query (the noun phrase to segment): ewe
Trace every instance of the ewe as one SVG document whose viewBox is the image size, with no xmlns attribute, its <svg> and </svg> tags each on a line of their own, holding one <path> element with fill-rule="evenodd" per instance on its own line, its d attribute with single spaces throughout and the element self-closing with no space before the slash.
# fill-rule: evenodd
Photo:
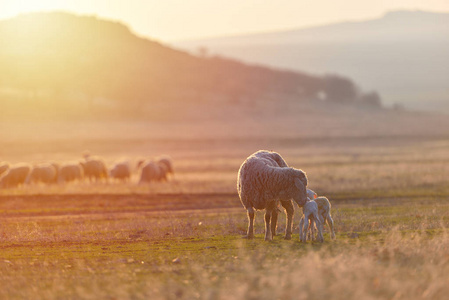
<svg viewBox="0 0 449 300">
<path fill-rule="evenodd" d="M 269 151 L 261 150 L 248 157 L 242 164 L 238 172 L 237 188 L 240 199 L 248 214 L 249 223 L 248 227 L 247 238 L 254 238 L 254 226 L 255 210 L 260 210 L 265 209 L 265 240 L 272 240 L 273 235 L 275 234 L 279 201 L 285 209 L 287 216 L 287 224 L 286 228 L 285 239 L 291 239 L 292 229 L 292 221 L 294 210 L 292 199 L 301 207 L 306 203 L 307 199 L 306 189 L 307 183 L 307 178 L 305 173 L 301 170 L 289 167 L 278 153 Z M 273 219 L 270 225 L 271 218 Z"/>
</svg>

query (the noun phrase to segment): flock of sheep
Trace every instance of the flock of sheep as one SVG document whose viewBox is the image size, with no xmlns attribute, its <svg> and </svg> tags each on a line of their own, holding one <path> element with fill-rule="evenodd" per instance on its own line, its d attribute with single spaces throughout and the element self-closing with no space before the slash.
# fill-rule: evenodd
<svg viewBox="0 0 449 300">
<path fill-rule="evenodd" d="M 329 201 L 326 197 L 318 197 L 316 193 L 307 188 L 308 180 L 305 172 L 288 166 L 284 159 L 278 153 L 264 150 L 260 150 L 247 158 L 242 164 L 238 172 L 237 188 L 240 199 L 247 212 L 249 222 L 247 236 L 250 239 L 254 237 L 254 226 L 255 210 L 260 210 L 265 209 L 265 240 L 271 240 L 276 234 L 276 230 L 278 215 L 278 208 L 279 204 L 283 206 L 287 215 L 285 239 L 291 239 L 292 231 L 292 223 L 294 211 L 293 200 L 298 206 L 303 208 L 303 215 L 300 222 L 300 239 L 303 243 L 309 238 L 323 242 L 323 226 L 325 222 L 330 226 L 331 238 L 335 239 L 334 225 L 333 220 L 330 213 L 331 205 Z"/>
<path fill-rule="evenodd" d="M 146 183 L 154 181 L 166 181 L 169 174 L 173 174 L 172 160 L 165 156 L 159 158 L 139 161 L 134 168 L 131 163 L 127 161 L 117 163 L 109 169 L 104 160 L 98 157 L 93 157 L 86 155 L 82 161 L 61 164 L 55 163 L 44 163 L 33 165 L 22 163 L 14 165 L 4 162 L 0 162 L 0 188 L 8 188 L 17 187 L 26 184 L 62 184 L 74 181 L 81 181 L 86 180 L 90 182 L 106 182 L 110 180 L 128 182 L 136 169 L 140 176 L 139 183 Z"/>
</svg>

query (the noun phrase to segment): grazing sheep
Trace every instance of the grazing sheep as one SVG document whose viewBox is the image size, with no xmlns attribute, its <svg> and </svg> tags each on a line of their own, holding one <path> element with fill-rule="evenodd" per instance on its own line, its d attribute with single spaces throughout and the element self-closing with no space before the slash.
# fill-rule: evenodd
<svg viewBox="0 0 449 300">
<path fill-rule="evenodd" d="M 80 163 L 83 169 L 84 173 L 84 177 L 88 178 L 91 181 L 96 180 L 94 181 L 98 181 L 104 179 L 107 181 L 108 177 L 108 171 L 106 165 L 102 159 L 93 157 L 87 157 L 84 161 Z"/>
<path fill-rule="evenodd" d="M 169 157 L 165 156 L 161 157 L 160 157 L 157 162 L 160 166 L 165 166 L 165 169 L 167 174 L 171 173 L 172 174 L 174 173 L 173 169 L 173 165 L 171 159 Z"/>
<path fill-rule="evenodd" d="M 84 173 L 82 166 L 78 163 L 68 163 L 61 166 L 60 166 L 58 174 L 58 183 L 64 183 L 77 180 L 82 180 Z"/>
<path fill-rule="evenodd" d="M 316 225 L 318 232 L 318 241 L 322 242 L 324 241 L 323 234 L 322 223 L 318 214 L 318 204 L 313 200 L 308 200 L 303 207 L 303 215 L 300 221 L 299 226 L 300 232 L 299 230 L 300 241 L 305 242 L 307 238 L 307 233 L 311 228 L 312 232 L 312 240 L 316 239 L 315 238 L 314 229 Z"/>
<path fill-rule="evenodd" d="M 156 181 L 166 180 L 166 170 L 164 164 L 162 167 L 157 163 L 153 161 L 148 161 L 150 162 L 145 163 L 142 168 L 141 171 L 140 179 L 139 183 L 143 183 L 147 182 Z"/>
<path fill-rule="evenodd" d="M 307 199 L 306 189 L 307 183 L 307 178 L 305 173 L 301 170 L 289 167 L 278 153 L 262 150 L 249 156 L 242 164 L 238 172 L 237 186 L 238 194 L 243 205 L 247 210 L 249 222 L 247 236 L 249 238 L 254 238 L 254 225 L 255 209 L 260 210 L 265 209 L 265 240 L 271 240 L 276 229 L 277 213 L 279 201 L 286 210 L 287 218 L 287 224 L 286 228 L 285 239 L 291 239 L 292 229 L 292 221 L 294 210 L 292 199 L 301 207 L 306 203 Z M 273 218 L 271 225 L 270 223 L 272 216 Z"/>
<path fill-rule="evenodd" d="M 127 181 L 130 179 L 131 175 L 131 171 L 130 164 L 127 162 L 119 162 L 121 163 L 117 163 L 110 171 L 110 177 L 121 181 Z"/>
<path fill-rule="evenodd" d="M 0 176 L 8 170 L 10 166 L 9 165 L 7 162 L 0 162 Z"/>
<path fill-rule="evenodd" d="M 24 183 L 27 177 L 30 172 L 31 168 L 29 165 L 25 164 L 18 164 L 18 165 L 10 167 L 8 171 L 3 174 L 0 178 L 0 187 L 5 188 L 14 187 L 19 186 Z"/>
<path fill-rule="evenodd" d="M 54 164 L 40 164 L 33 167 L 26 180 L 25 183 L 29 184 L 30 183 L 55 183 L 57 179 L 58 171 L 57 166 Z"/>
</svg>

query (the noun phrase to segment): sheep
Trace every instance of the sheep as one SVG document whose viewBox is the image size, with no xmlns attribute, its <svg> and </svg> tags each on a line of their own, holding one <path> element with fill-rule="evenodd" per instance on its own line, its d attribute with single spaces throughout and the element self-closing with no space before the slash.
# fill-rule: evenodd
<svg viewBox="0 0 449 300">
<path fill-rule="evenodd" d="M 318 208 L 318 213 L 323 227 L 325 223 L 327 223 L 329 227 L 331 236 L 331 239 L 335 239 L 334 223 L 332 217 L 330 213 L 331 209 L 331 204 L 329 200 L 325 197 L 321 196 L 315 199 L 316 204 L 317 202 Z"/>
<path fill-rule="evenodd" d="M 17 165 L 9 168 L 9 170 L 3 174 L 0 178 L 0 187 L 5 187 L 6 188 L 19 186 L 24 183 L 27 177 L 30 172 L 31 168 L 29 165 L 25 164 L 19 164 Z"/>
<path fill-rule="evenodd" d="M 276 230 L 277 212 L 279 201 L 285 209 L 287 216 L 285 239 L 291 239 L 292 229 L 292 222 L 294 210 L 292 199 L 301 207 L 306 203 L 307 199 L 306 189 L 307 183 L 306 173 L 301 170 L 289 167 L 278 153 L 264 150 L 260 150 L 247 158 L 242 164 L 238 172 L 237 185 L 238 194 L 242 204 L 247 211 L 249 221 L 247 235 L 249 239 L 254 238 L 254 226 L 255 210 L 260 210 L 265 209 L 265 240 L 271 241 Z M 274 221 L 270 224 L 272 216 Z"/>
<path fill-rule="evenodd" d="M 173 168 L 172 160 L 169 157 L 165 156 L 161 156 L 157 161 L 157 163 L 161 166 L 165 166 L 166 172 L 167 174 L 171 173 L 172 174 L 174 173 Z"/>
<path fill-rule="evenodd" d="M 153 161 L 148 161 L 150 162 L 145 163 L 142 168 L 141 171 L 140 179 L 139 183 L 149 182 L 153 181 L 157 181 L 166 180 L 166 168 L 163 164 L 162 166 L 157 163 Z"/>
<path fill-rule="evenodd" d="M 9 165 L 7 162 L 0 162 L 0 176 L 8 170 L 10 166 Z"/>
<path fill-rule="evenodd" d="M 322 242 L 324 241 L 323 234 L 322 223 L 318 214 L 318 205 L 316 201 L 309 199 L 303 207 L 303 215 L 300 221 L 299 228 L 299 235 L 301 243 L 306 241 L 307 232 L 312 228 L 312 239 L 315 239 L 314 235 L 313 230 L 314 232 L 315 224 L 318 231 L 318 241 Z"/>
<path fill-rule="evenodd" d="M 131 175 L 131 171 L 130 164 L 127 162 L 122 162 L 118 163 L 111 169 L 109 173 L 111 178 L 123 181 L 127 181 L 130 179 Z"/>
<path fill-rule="evenodd" d="M 84 173 L 83 169 L 80 163 L 67 163 L 60 166 L 58 174 L 58 183 L 63 183 L 78 180 L 82 180 Z"/>
<path fill-rule="evenodd" d="M 98 181 L 104 179 L 107 181 L 108 177 L 108 173 L 106 165 L 102 159 L 94 157 L 87 157 L 86 156 L 85 161 L 80 162 L 84 172 L 84 177 L 88 178 L 91 181 L 96 180 L 94 181 Z"/>
<path fill-rule="evenodd" d="M 335 239 L 334 223 L 330 213 L 331 209 L 331 204 L 329 200 L 325 197 L 318 197 L 317 194 L 313 191 L 307 188 L 308 198 L 312 200 L 312 199 L 317 203 L 318 207 L 318 215 L 322 224 L 323 227 L 326 222 L 328 225 L 330 230 L 331 238 Z"/>
<path fill-rule="evenodd" d="M 58 171 L 57 165 L 55 164 L 40 164 L 35 166 L 34 166 L 30 173 L 25 181 L 25 183 L 29 184 L 30 183 L 36 183 L 40 182 L 45 183 L 55 183 L 57 179 Z"/>
</svg>

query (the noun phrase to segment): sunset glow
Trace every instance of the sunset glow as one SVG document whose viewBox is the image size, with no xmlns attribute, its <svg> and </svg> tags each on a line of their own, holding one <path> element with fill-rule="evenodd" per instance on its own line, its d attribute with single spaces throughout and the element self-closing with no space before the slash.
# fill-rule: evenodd
<svg viewBox="0 0 449 300">
<path fill-rule="evenodd" d="M 407 0 L 397 1 L 383 1 L 379 2 L 350 0 L 334 2 L 321 0 L 312 2 L 307 2 L 290 0 L 261 2 L 257 0 L 239 1 L 230 1 L 222 0 L 218 1 L 198 0 L 187 1 L 181 0 L 160 1 L 156 0 L 144 1 L 140 0 L 120 1 L 116 0 L 112 1 L 97 0 L 63 1 L 53 0 L 29 1 L 0 0 L 0 19 L 10 18 L 23 13 L 42 11 L 66 11 L 79 14 L 95 15 L 104 18 L 117 20 L 129 25 L 137 34 L 164 41 L 180 40 L 194 38 L 232 35 L 306 27 L 344 21 L 358 21 L 379 17 L 388 11 L 400 9 L 417 10 L 425 10 L 439 12 L 449 11 L 449 2 L 442 0 L 420 1 Z"/>
</svg>

